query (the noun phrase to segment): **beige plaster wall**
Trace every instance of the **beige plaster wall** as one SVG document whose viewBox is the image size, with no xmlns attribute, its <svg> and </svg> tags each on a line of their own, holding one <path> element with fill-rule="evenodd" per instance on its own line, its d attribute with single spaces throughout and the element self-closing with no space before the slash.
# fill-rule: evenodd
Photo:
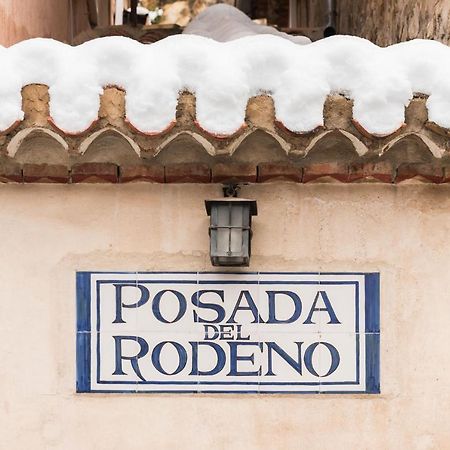
<svg viewBox="0 0 450 450">
<path fill-rule="evenodd" d="M 381 271 L 381 381 L 382 395 L 298 395 L 112 395 L 75 393 L 75 270 L 209 270 L 207 223 L 203 200 L 220 195 L 220 186 L 214 185 L 0 185 L 0 228 L 2 236 L 0 275 L 0 396 L 1 449 L 127 450 L 142 449 L 365 449 L 450 449 L 450 383 L 447 377 L 450 369 L 449 281 L 450 186 L 360 184 L 356 185 L 278 183 L 244 187 L 242 196 L 258 199 L 259 215 L 254 222 L 254 253 L 250 270 L 297 271 Z"/>
</svg>

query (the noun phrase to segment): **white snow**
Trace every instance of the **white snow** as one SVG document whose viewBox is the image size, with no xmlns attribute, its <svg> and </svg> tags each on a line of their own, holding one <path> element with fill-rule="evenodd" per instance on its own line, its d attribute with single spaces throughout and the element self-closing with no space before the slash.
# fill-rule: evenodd
<svg viewBox="0 0 450 450">
<path fill-rule="evenodd" d="M 148 12 L 148 21 L 152 22 L 151 23 L 155 22 L 158 18 L 162 17 L 164 12 L 162 8 L 157 8 Z"/>
<path fill-rule="evenodd" d="M 137 7 L 136 11 L 138 15 L 148 15 L 150 12 L 150 10 L 146 8 L 141 6 L 137 6 Z M 127 12 L 131 12 L 131 8 L 129 8 L 128 7 Z"/>
<path fill-rule="evenodd" d="M 192 34 L 210 38 L 220 42 L 227 42 L 244 37 L 265 34 L 275 35 L 302 45 L 311 43 L 310 39 L 304 36 L 295 36 L 279 31 L 273 27 L 261 25 L 254 22 L 244 13 L 237 8 L 226 4 L 217 4 L 207 8 L 192 20 L 187 26 L 183 32 L 185 34 Z"/>
<path fill-rule="evenodd" d="M 147 24 L 150 24 L 163 15 L 163 9 L 159 8 L 153 9 L 155 10 L 150 10 L 146 8 L 141 6 L 137 6 L 137 15 L 141 15 L 143 16 L 147 15 Z M 131 8 L 127 8 L 127 12 L 131 13 Z"/>
<path fill-rule="evenodd" d="M 28 84 L 36 83 L 49 85 L 51 118 L 59 128 L 71 133 L 84 132 L 98 116 L 99 98 L 105 86 L 116 85 L 126 90 L 126 115 L 132 125 L 143 132 L 161 132 L 174 121 L 178 96 L 181 91 L 188 90 L 197 96 L 197 119 L 201 127 L 214 134 L 232 134 L 244 124 L 246 105 L 249 98 L 260 93 L 269 93 L 274 99 L 277 119 L 294 132 L 307 132 L 323 124 L 323 104 L 329 93 L 343 93 L 354 100 L 353 117 L 370 133 L 384 135 L 394 132 L 404 121 L 404 109 L 416 92 L 429 95 L 427 103 L 430 119 L 443 127 L 450 128 L 450 48 L 435 41 L 414 40 L 382 49 L 365 40 L 354 37 L 336 36 L 303 46 L 272 35 L 250 36 L 224 43 L 194 35 L 177 35 L 147 46 L 123 37 L 99 38 L 74 48 L 46 38 L 24 41 L 9 48 L 0 47 L 0 130 L 8 129 L 16 120 L 24 119 L 21 107 L 21 88 Z"/>
</svg>

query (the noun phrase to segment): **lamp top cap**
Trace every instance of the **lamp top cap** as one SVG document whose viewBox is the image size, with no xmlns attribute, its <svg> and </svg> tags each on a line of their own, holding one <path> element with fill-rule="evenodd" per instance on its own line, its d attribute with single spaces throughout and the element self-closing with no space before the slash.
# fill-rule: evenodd
<svg viewBox="0 0 450 450">
<path fill-rule="evenodd" d="M 225 197 L 221 198 L 209 200 L 205 200 L 205 206 L 208 216 L 212 215 L 211 214 L 211 209 L 214 204 L 245 204 L 250 206 L 250 212 L 252 216 L 257 216 L 257 204 L 256 200 L 252 200 L 243 198 L 231 197 Z"/>
</svg>

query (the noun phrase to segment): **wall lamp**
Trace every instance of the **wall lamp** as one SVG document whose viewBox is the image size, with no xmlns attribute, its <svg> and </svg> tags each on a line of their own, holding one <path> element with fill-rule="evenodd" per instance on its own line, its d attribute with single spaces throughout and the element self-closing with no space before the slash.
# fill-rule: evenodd
<svg viewBox="0 0 450 450">
<path fill-rule="evenodd" d="M 208 216 L 210 216 L 210 225 L 209 229 L 210 241 L 210 255 L 212 266 L 249 266 L 251 253 L 251 247 L 252 231 L 251 226 L 252 216 L 257 216 L 257 204 L 255 200 L 250 200 L 237 197 L 239 186 L 235 185 L 228 185 L 223 188 L 224 194 L 224 198 L 213 200 L 206 200 L 205 205 Z"/>
</svg>

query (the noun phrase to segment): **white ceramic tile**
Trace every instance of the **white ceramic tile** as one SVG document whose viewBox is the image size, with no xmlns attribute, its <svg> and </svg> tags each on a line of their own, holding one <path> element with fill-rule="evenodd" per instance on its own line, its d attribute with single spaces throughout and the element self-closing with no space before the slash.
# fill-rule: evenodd
<svg viewBox="0 0 450 450">
<path fill-rule="evenodd" d="M 249 392 L 258 393 L 262 358 L 260 341 L 220 341 L 214 343 L 222 349 L 225 360 L 222 370 L 216 374 L 208 377 L 199 375 L 199 392 Z M 206 346 L 202 347 L 204 343 L 199 342 L 199 370 L 211 369 L 217 362 L 216 351 Z"/>
<path fill-rule="evenodd" d="M 347 276 L 322 274 L 320 277 L 320 287 L 315 300 L 315 309 L 321 309 L 313 312 L 313 316 L 320 324 L 320 333 L 346 333 L 359 332 L 364 322 L 364 283 L 361 284 L 359 275 L 352 279 Z"/>
<path fill-rule="evenodd" d="M 341 274 L 263 273 L 259 274 L 215 273 L 131 273 L 93 274 L 91 282 L 91 324 L 95 331 L 99 312 L 101 334 L 93 333 L 90 341 L 91 361 L 91 390 L 153 392 L 157 391 L 186 392 L 362 392 L 365 387 L 365 336 L 354 334 L 364 323 L 364 275 Z M 116 374 L 116 346 L 121 342 L 123 374 Z M 333 373 L 328 373 L 332 364 L 331 356 L 339 353 L 339 360 Z M 134 365 L 126 358 L 136 356 L 140 351 L 144 352 Z M 97 364 L 100 364 L 100 380 L 111 383 L 97 383 Z M 97 282 L 100 282 L 100 301 L 97 306 Z M 156 348 L 161 348 L 159 359 L 155 362 Z M 197 351 L 197 367 L 194 363 L 193 351 Z M 122 296 L 118 304 L 117 299 L 118 291 Z"/>
<path fill-rule="evenodd" d="M 201 328 L 194 320 L 192 300 L 192 296 L 197 292 L 197 284 L 170 284 L 156 283 L 148 284 L 142 282 L 143 289 L 147 289 L 149 300 L 137 310 L 137 329 L 146 332 L 152 331 L 157 332 L 185 332 L 196 331 Z"/>
<path fill-rule="evenodd" d="M 321 386 L 321 392 L 343 392 L 351 390 L 357 391 L 364 390 L 365 382 L 364 374 L 365 370 L 364 345 L 364 339 L 361 339 L 361 335 L 354 333 L 321 334 L 321 343 L 316 350 L 319 354 L 319 366 L 318 373 L 320 374 Z"/>
<path fill-rule="evenodd" d="M 297 333 L 261 333 L 260 338 L 263 347 L 262 356 L 262 366 L 261 387 L 262 391 L 272 389 L 276 391 L 293 391 L 304 390 L 308 392 L 319 391 L 320 376 L 315 375 L 313 371 L 308 370 L 308 366 L 305 362 L 305 353 L 309 347 L 320 341 L 320 335 L 312 333 L 303 334 Z M 321 365 L 317 353 L 313 358 L 313 369 Z"/>
<path fill-rule="evenodd" d="M 91 320 L 92 330 L 105 331 L 116 331 L 121 333 L 125 333 L 131 330 L 135 330 L 137 325 L 137 308 L 132 307 L 137 304 L 141 298 L 141 291 L 137 288 L 133 273 L 125 280 L 116 282 L 115 280 L 101 279 L 97 279 L 95 283 L 98 287 L 93 290 L 91 313 Z"/>
<path fill-rule="evenodd" d="M 140 350 L 140 345 L 134 334 L 120 335 L 121 338 L 115 339 L 116 333 L 105 332 L 103 333 L 92 333 L 91 338 L 91 359 L 94 363 L 91 373 L 91 384 L 97 390 L 112 391 L 134 391 L 138 378 L 131 366 L 130 361 L 122 361 L 122 364 L 118 366 L 116 360 L 116 341 L 124 356 L 130 356 L 137 355 Z M 116 372 L 117 368 L 120 371 Z"/>
<path fill-rule="evenodd" d="M 206 291 L 215 291 L 213 290 L 223 291 L 223 302 L 219 302 L 220 297 L 216 294 L 210 293 L 203 294 L 200 299 L 204 303 L 214 303 L 223 307 L 224 311 L 223 319 L 220 323 L 237 324 L 241 324 L 247 327 L 256 329 L 259 321 L 259 293 L 257 284 L 247 284 L 241 285 L 234 283 L 235 284 L 219 285 L 205 284 L 199 285 L 199 292 Z M 204 307 L 203 308 L 197 307 L 198 316 L 206 320 L 217 320 L 217 313 Z"/>
<path fill-rule="evenodd" d="M 305 323 L 312 306 L 314 298 L 318 291 L 318 284 L 291 284 L 282 282 L 281 284 L 270 283 L 273 280 L 263 280 L 259 288 L 259 303 L 260 314 L 263 319 L 260 326 L 262 332 L 287 333 L 292 333 L 299 332 L 303 334 L 319 333 L 320 329 L 320 322 L 314 318 L 310 323 Z"/>
</svg>

